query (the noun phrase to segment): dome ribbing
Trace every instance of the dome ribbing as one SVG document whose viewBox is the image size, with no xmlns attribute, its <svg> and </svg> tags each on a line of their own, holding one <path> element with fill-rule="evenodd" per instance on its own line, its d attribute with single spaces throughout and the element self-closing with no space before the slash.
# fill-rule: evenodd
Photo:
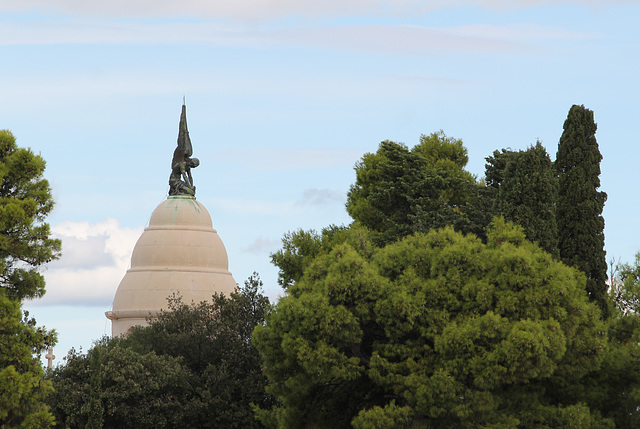
<svg viewBox="0 0 640 429">
<path fill-rule="evenodd" d="M 193 197 L 187 196 L 171 196 L 155 209 L 148 225 L 134 247 L 131 260 L 131 266 L 120 283 L 114 298 L 112 311 L 106 313 L 107 317 L 112 320 L 112 336 L 124 334 L 134 325 L 147 325 L 145 318 L 156 315 L 160 310 L 167 308 L 167 298 L 175 293 L 180 294 L 184 303 L 208 301 L 215 292 L 229 294 L 235 289 L 236 283 L 228 269 L 228 257 L 223 243 L 212 224 L 211 218 L 206 208 Z"/>
</svg>

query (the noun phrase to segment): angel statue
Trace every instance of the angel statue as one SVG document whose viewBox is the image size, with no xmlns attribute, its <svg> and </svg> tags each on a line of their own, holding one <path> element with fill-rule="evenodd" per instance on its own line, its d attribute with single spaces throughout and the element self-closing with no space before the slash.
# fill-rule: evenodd
<svg viewBox="0 0 640 429">
<path fill-rule="evenodd" d="M 182 195 L 195 196 L 195 187 L 193 183 L 193 179 L 191 173 L 191 168 L 198 167 L 200 161 L 196 158 L 191 158 L 193 151 L 187 127 L 186 116 L 186 105 L 183 103 L 180 120 L 179 133 L 177 143 L 177 147 L 174 152 L 171 167 L 172 169 L 169 181 L 170 188 L 169 193 L 170 196 Z"/>
</svg>

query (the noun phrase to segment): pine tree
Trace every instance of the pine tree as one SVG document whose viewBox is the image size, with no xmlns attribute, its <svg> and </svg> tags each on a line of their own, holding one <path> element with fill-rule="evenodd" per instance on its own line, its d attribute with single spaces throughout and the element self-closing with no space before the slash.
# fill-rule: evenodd
<svg viewBox="0 0 640 429">
<path fill-rule="evenodd" d="M 264 368 L 270 383 L 266 390 L 281 399 L 275 408 L 259 410 L 258 416 L 266 426 L 286 428 L 344 428 L 431 427 L 444 428 L 609 427 L 598 411 L 584 404 L 584 391 L 574 389 L 587 375 L 597 370 L 604 354 L 607 340 L 605 322 L 599 319 L 597 306 L 586 299 L 584 274 L 566 266 L 524 238 L 523 230 L 497 217 L 489 231 L 485 245 L 476 236 L 457 233 L 450 227 L 412 235 L 374 251 L 345 234 L 346 240 L 320 252 L 305 268 L 303 277 L 290 286 L 263 324 L 255 328 L 252 341 L 262 355 Z M 562 388 L 563 398 L 555 399 Z"/>
<path fill-rule="evenodd" d="M 607 193 L 598 190 L 600 186 L 600 162 L 602 158 L 595 136 L 596 128 L 592 111 L 582 106 L 573 105 L 564 124 L 564 130 L 559 142 L 556 164 L 556 170 L 559 177 L 559 187 L 557 209 L 557 220 L 559 235 L 558 249 L 561 260 L 571 266 L 575 266 L 587 275 L 587 291 L 591 300 L 597 302 L 601 309 L 604 317 L 608 317 L 608 308 L 606 302 L 607 280 L 607 267 L 604 246 L 604 221 L 602 213 Z"/>
<path fill-rule="evenodd" d="M 53 208 L 54 203 L 48 181 L 42 177 L 47 163 L 42 157 L 33 153 L 30 149 L 18 147 L 14 136 L 7 130 L 0 130 L 0 290 L 4 291 L 8 298 L 19 300 L 41 297 L 44 293 L 45 280 L 40 271 L 42 265 L 58 258 L 61 246 L 60 240 L 50 238 L 50 226 L 44 220 Z"/>
<path fill-rule="evenodd" d="M 50 381 L 43 380 L 44 373 L 38 356 L 56 342 L 56 333 L 37 326 L 35 320 L 22 311 L 22 300 L 43 296 L 45 282 L 40 270 L 42 265 L 58 257 L 61 245 L 59 240 L 50 238 L 49 225 L 43 221 L 54 205 L 48 182 L 42 177 L 45 166 L 45 160 L 28 149 L 19 148 L 12 133 L 6 130 L 0 130 L 0 427 L 48 427 L 53 424 L 53 418 L 43 400 L 52 389 Z"/>
</svg>

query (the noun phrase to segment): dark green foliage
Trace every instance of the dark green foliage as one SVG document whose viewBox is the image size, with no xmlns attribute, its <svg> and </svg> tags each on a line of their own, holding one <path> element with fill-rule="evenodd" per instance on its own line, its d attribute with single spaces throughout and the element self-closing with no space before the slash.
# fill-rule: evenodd
<svg viewBox="0 0 640 429">
<path fill-rule="evenodd" d="M 442 131 L 428 135 L 422 135 L 419 143 L 410 151 L 405 145 L 389 141 L 382 142 L 377 152 L 365 154 L 356 166 L 356 182 L 348 192 L 347 210 L 355 222 L 347 228 L 333 225 L 319 232 L 299 230 L 285 234 L 282 249 L 271 255 L 271 261 L 280 269 L 278 283 L 286 289 L 302 277 L 304 270 L 319 253 L 327 252 L 337 244 L 346 241 L 355 246 L 365 246 L 368 252 L 372 252 L 374 247 L 383 246 L 415 232 L 427 232 L 435 228 L 451 225 L 458 231 L 465 233 L 473 233 L 484 240 L 486 227 L 492 219 L 493 194 L 486 187 L 476 183 L 475 178 L 463 169 L 468 161 L 467 151 L 460 140 L 448 137 Z"/>
<path fill-rule="evenodd" d="M 502 149 L 501 151 L 495 150 L 491 156 L 484 158 L 488 162 L 485 165 L 485 182 L 488 187 L 493 188 L 498 191 L 504 180 L 504 176 L 508 163 L 512 160 L 518 157 L 520 152 L 517 152 L 510 149 Z"/>
<path fill-rule="evenodd" d="M 443 132 L 421 137 L 420 142 L 410 151 L 405 145 L 389 141 L 382 142 L 376 154 L 366 153 L 356 167 L 356 181 L 347 194 L 347 211 L 355 221 L 374 232 L 372 239 L 378 245 L 384 245 L 416 232 L 424 232 L 447 225 L 452 225 L 458 230 L 482 235 L 485 225 L 476 225 L 467 214 L 477 205 L 482 205 L 474 177 L 463 169 L 468 160 L 467 153 L 461 141 L 445 136 Z"/>
<path fill-rule="evenodd" d="M 608 338 L 597 308 L 588 302 L 584 289 L 585 278 L 581 273 L 558 262 L 525 239 L 522 230 L 498 220 L 488 234 L 487 244 L 472 236 L 463 236 L 449 228 L 411 236 L 370 253 L 371 246 L 353 246 L 347 241 L 317 255 L 267 318 L 267 325 L 255 328 L 254 340 L 263 357 L 270 383 L 267 390 L 281 400 L 280 407 L 259 412 L 263 422 L 273 427 L 358 428 L 391 427 L 556 427 L 609 425 L 585 404 L 583 396 L 560 401 L 547 390 L 562 380 L 571 384 L 599 368 Z"/>
<path fill-rule="evenodd" d="M 587 291 L 591 299 L 599 304 L 604 316 L 608 313 L 606 301 L 606 290 L 607 267 L 604 246 L 604 221 L 602 213 L 606 199 L 606 193 L 599 191 L 600 183 L 600 162 L 602 158 L 595 136 L 596 128 L 592 111 L 582 106 L 573 105 L 564 124 L 558 148 L 557 159 L 555 164 L 559 180 L 559 187 L 557 209 L 557 220 L 559 235 L 558 249 L 561 260 L 568 265 L 577 267 L 587 275 Z"/>
<path fill-rule="evenodd" d="M 129 345 L 158 353 L 182 358 L 184 364 L 194 376 L 193 386 L 198 394 L 189 403 L 193 415 L 190 419 L 192 427 L 231 428 L 242 428 L 261 427 L 254 416 L 249 404 L 255 404 L 268 407 L 273 403 L 273 398 L 264 392 L 266 379 L 262 372 L 261 360 L 257 351 L 251 343 L 251 335 L 255 326 L 263 324 L 265 315 L 269 308 L 269 299 L 262 294 L 262 283 L 255 273 L 245 283 L 243 287 L 229 297 L 221 294 L 214 295 L 211 303 L 202 303 L 195 305 L 185 305 L 179 300 L 170 302 L 170 312 L 165 312 L 147 328 L 135 330 L 126 341 Z"/>
<path fill-rule="evenodd" d="M 59 240 L 50 239 L 49 225 L 43 221 L 54 206 L 48 182 L 42 177 L 45 167 L 45 160 L 28 149 L 19 148 L 12 133 L 7 130 L 0 130 L 0 427 L 49 427 L 53 422 L 53 418 L 43 400 L 51 390 L 51 383 L 42 379 L 44 373 L 39 360 L 41 353 L 56 342 L 56 334 L 36 326 L 35 320 L 22 313 L 22 300 L 40 297 L 45 293 L 45 282 L 40 270 L 44 264 L 58 257 L 61 245 Z"/>
<path fill-rule="evenodd" d="M 511 221 L 523 227 L 527 239 L 537 243 L 545 250 L 557 257 L 558 232 L 556 223 L 555 208 L 557 197 L 557 179 L 550 159 L 542 143 L 538 142 L 525 151 L 514 152 L 505 150 L 501 152 L 495 151 L 492 157 L 485 158 L 488 162 L 486 174 L 487 184 L 491 189 L 497 189 L 493 211 L 495 215 L 504 216 L 506 220 Z"/>
<path fill-rule="evenodd" d="M 55 392 L 49 400 L 57 420 L 63 427 L 78 428 L 93 428 L 97 427 L 118 428 L 142 428 L 181 427 L 181 422 L 185 416 L 183 401 L 188 398 L 190 378 L 190 374 L 181 364 L 180 359 L 167 356 L 159 356 L 154 353 L 141 354 L 123 345 L 120 338 L 111 339 L 103 337 L 86 355 L 79 353 L 72 349 L 67 356 L 65 366 L 56 368 L 52 376 Z"/>
<path fill-rule="evenodd" d="M 53 378 L 56 393 L 52 399 L 52 407 L 59 421 L 71 427 L 91 427 L 102 418 L 105 427 L 132 428 L 186 427 L 203 428 L 257 428 L 262 426 L 254 417 L 252 403 L 268 409 L 275 400 L 263 390 L 267 380 L 262 372 L 260 356 L 251 343 L 251 334 L 255 326 L 263 324 L 265 315 L 269 308 L 269 300 L 262 293 L 262 283 L 255 273 L 243 286 L 230 296 L 215 294 L 211 301 L 188 305 L 175 298 L 169 301 L 170 311 L 163 312 L 147 327 L 134 329 L 126 339 L 117 338 L 97 344 L 86 356 L 73 352 L 67 358 L 66 366 L 57 368 Z M 102 415 L 95 415 L 101 409 Z"/>
<path fill-rule="evenodd" d="M 406 146 L 390 141 L 383 141 L 376 154 L 365 154 L 362 159 L 356 166 L 356 183 L 352 185 L 348 194 L 347 210 L 352 218 L 364 226 L 376 232 L 380 237 L 379 241 L 385 244 L 412 233 L 413 224 L 410 220 L 416 213 L 412 208 L 417 198 L 430 202 L 427 210 L 435 208 L 438 204 L 440 197 L 440 191 L 447 186 L 431 174 L 427 174 L 426 159 L 410 152 Z"/>
<path fill-rule="evenodd" d="M 86 429 L 99 429 L 103 427 L 104 423 L 104 409 L 101 396 L 102 388 L 102 366 L 101 347 L 95 347 L 89 357 L 89 371 L 90 375 L 89 386 L 89 400 L 87 405 L 84 406 L 88 408 Z"/>
</svg>

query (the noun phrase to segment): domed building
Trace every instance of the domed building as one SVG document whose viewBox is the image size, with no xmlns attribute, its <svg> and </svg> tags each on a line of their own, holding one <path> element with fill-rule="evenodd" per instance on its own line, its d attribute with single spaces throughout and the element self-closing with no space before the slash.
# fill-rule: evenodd
<svg viewBox="0 0 640 429">
<path fill-rule="evenodd" d="M 148 225 L 135 245 L 131 259 L 131 266 L 118 286 L 111 311 L 104 313 L 112 322 L 112 336 L 125 335 L 135 325 L 147 325 L 146 318 L 155 316 L 163 309 L 167 309 L 167 298 L 175 294 L 180 295 L 184 303 L 208 301 L 215 292 L 229 294 L 235 289 L 236 283 L 228 269 L 228 257 L 223 243 L 213 226 L 211 218 L 206 208 L 196 200 L 190 169 L 199 166 L 197 158 L 191 158 L 192 150 L 186 123 L 186 108 L 183 104 L 177 148 L 173 157 L 169 196 L 153 211 Z"/>
</svg>

